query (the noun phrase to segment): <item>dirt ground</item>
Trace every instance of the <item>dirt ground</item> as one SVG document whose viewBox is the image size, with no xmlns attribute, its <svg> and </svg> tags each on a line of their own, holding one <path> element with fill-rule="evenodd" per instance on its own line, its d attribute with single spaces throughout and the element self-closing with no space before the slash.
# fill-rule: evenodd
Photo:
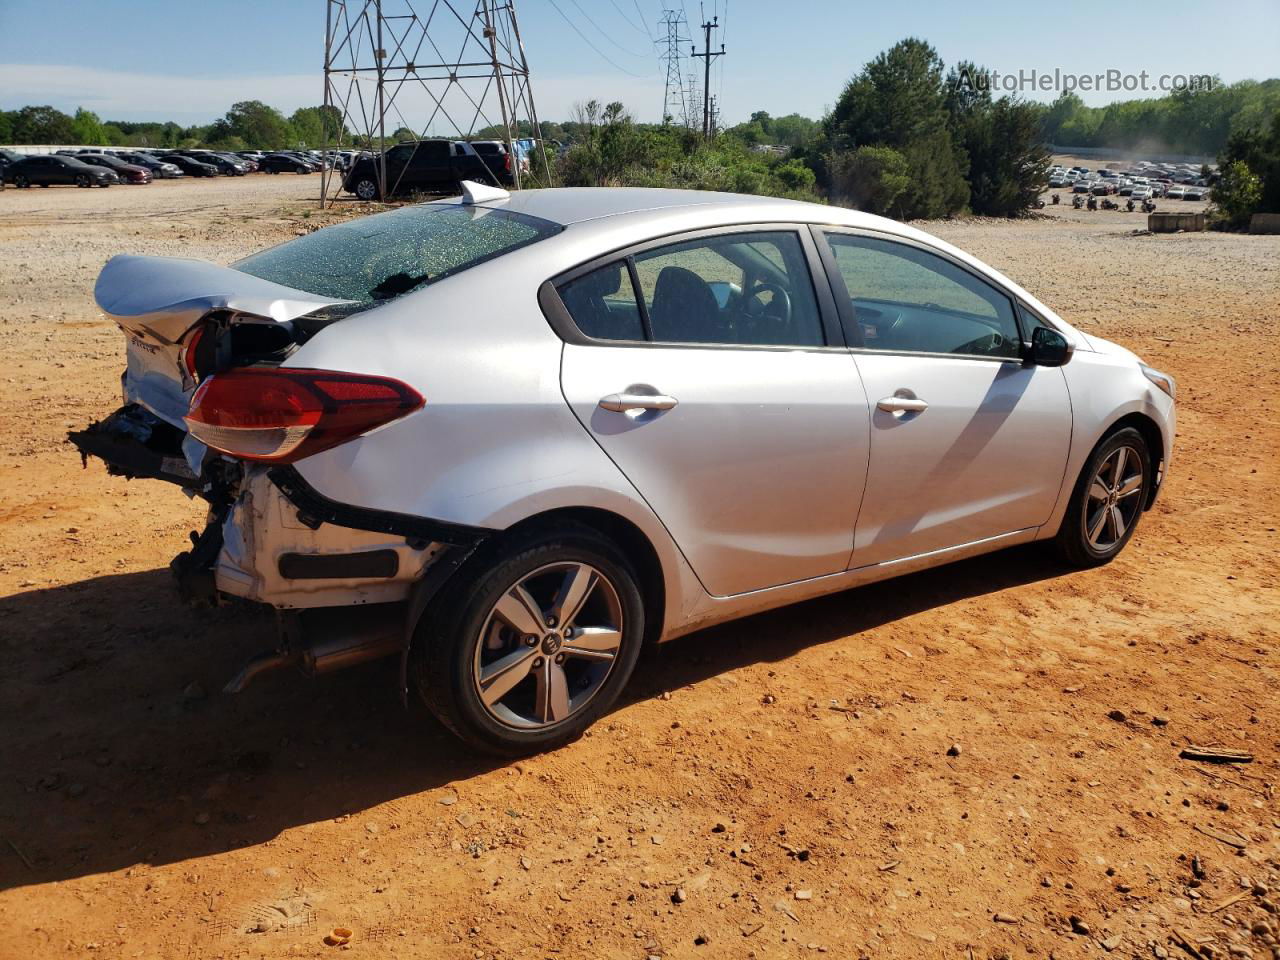
<svg viewBox="0 0 1280 960">
<path fill-rule="evenodd" d="M 236 698 L 216 692 L 248 656 L 271 644 L 271 621 L 252 610 L 187 611 L 171 591 L 167 566 L 202 513 L 173 488 L 83 468 L 63 434 L 116 408 L 123 342 L 90 299 L 96 272 L 114 252 L 185 255 L 226 262 L 323 221 L 308 208 L 316 177 L 253 177 L 238 181 L 0 192 L 0 650 L 0 957 L 288 957 L 576 958 L 861 956 L 879 958 L 1269 957 L 1280 906 L 1280 661 L 1277 657 L 1280 482 L 1280 238 L 1212 234 L 1142 235 L 1143 216 L 1052 208 L 1023 222 L 956 221 L 925 226 L 1004 270 L 1082 328 L 1122 342 L 1179 379 L 1179 438 L 1167 487 L 1122 557 L 1104 569 L 1067 573 L 1034 549 L 1019 549 L 755 617 L 676 641 L 643 666 L 617 709 L 575 745 L 515 764 L 467 754 L 420 710 L 400 707 L 387 663 L 308 682 L 287 672 L 267 677 Z M 1221 767 L 1178 758 L 1188 742 L 1249 751 L 1255 762 Z M 325 947 L 323 935 L 339 924 L 355 930 L 349 947 Z"/>
</svg>

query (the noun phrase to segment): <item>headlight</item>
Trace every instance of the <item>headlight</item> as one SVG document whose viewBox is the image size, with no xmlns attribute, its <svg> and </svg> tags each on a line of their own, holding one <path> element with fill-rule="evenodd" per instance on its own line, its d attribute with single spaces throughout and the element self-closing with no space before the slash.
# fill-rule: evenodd
<svg viewBox="0 0 1280 960">
<path fill-rule="evenodd" d="M 1141 370 L 1146 378 L 1167 394 L 1171 398 L 1176 398 L 1176 384 L 1173 377 L 1144 364 L 1140 364 Z"/>
</svg>

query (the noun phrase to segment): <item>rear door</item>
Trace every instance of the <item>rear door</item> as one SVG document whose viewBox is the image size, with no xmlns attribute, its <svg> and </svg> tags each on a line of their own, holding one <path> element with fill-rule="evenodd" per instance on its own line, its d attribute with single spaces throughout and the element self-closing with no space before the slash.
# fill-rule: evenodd
<svg viewBox="0 0 1280 960">
<path fill-rule="evenodd" d="M 870 462 L 851 567 L 883 563 L 1036 527 L 1049 519 L 1061 486 L 1071 439 L 1071 405 L 1062 369 L 1025 365 L 1021 359 L 1023 335 L 1011 296 L 968 267 L 924 245 L 871 233 L 825 230 L 832 281 L 871 409 Z"/>
<path fill-rule="evenodd" d="M 868 407 L 854 362 L 841 337 L 828 284 L 813 268 L 817 251 L 806 228 L 773 225 L 724 229 L 653 243 L 576 270 L 543 291 L 544 310 L 566 342 L 562 365 L 562 389 L 576 416 L 664 522 L 708 592 L 723 597 L 845 570 L 867 463 Z"/>
<path fill-rule="evenodd" d="M 424 141 L 419 143 L 410 163 L 407 179 L 418 189 L 436 188 L 451 181 L 450 144 L 445 141 Z"/>
</svg>

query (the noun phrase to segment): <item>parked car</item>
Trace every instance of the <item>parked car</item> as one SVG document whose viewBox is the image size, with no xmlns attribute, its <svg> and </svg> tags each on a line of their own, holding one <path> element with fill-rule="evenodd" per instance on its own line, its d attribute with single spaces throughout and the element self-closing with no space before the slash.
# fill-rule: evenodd
<svg viewBox="0 0 1280 960">
<path fill-rule="evenodd" d="M 298 174 L 305 174 L 315 172 L 311 167 L 297 158 L 281 154 L 270 154 L 259 160 L 259 169 L 265 172 L 276 174 L 284 172 L 290 172 Z"/>
<path fill-rule="evenodd" d="M 520 173 L 526 173 L 528 168 L 527 159 L 514 161 L 504 142 L 495 140 L 469 141 L 470 147 L 474 150 L 484 163 L 495 181 L 501 184 L 508 185 L 515 183 L 513 163 L 520 163 Z"/>
<path fill-rule="evenodd" d="M 1197 201 L 1205 199 L 1208 193 L 1208 188 L 1200 185 L 1190 185 L 1183 188 L 1183 200 L 1195 200 Z"/>
<path fill-rule="evenodd" d="M 81 187 L 108 187 L 120 181 L 115 172 L 104 167 L 91 165 L 71 156 L 53 154 L 49 155 L 32 155 L 7 165 L 4 170 L 4 179 L 20 187 L 62 185 L 75 185 Z"/>
<path fill-rule="evenodd" d="M 463 179 L 489 183 L 495 178 L 486 164 L 469 144 L 445 140 L 423 140 L 399 143 L 385 153 L 386 189 L 379 182 L 379 162 L 372 156 L 363 157 L 356 161 L 343 178 L 343 189 L 363 200 L 371 200 L 417 192 L 455 192 Z"/>
<path fill-rule="evenodd" d="M 1092 191 L 1093 182 L 1085 179 L 1077 179 L 1073 184 L 1072 189 L 1073 193 L 1088 194 Z"/>
<path fill-rule="evenodd" d="M 1090 193 L 1094 196 L 1107 196 L 1116 193 L 1116 187 L 1114 183 L 1106 180 L 1101 180 L 1093 183 Z"/>
<path fill-rule="evenodd" d="M 1175 424 L 1173 380 L 1114 343 L 1078 331 L 998 271 L 917 229 L 864 213 L 785 200 L 690 191 L 594 188 L 507 192 L 467 183 L 462 198 L 410 206 L 321 229 L 225 267 L 188 259 L 118 255 L 105 266 L 94 290 L 98 305 L 126 334 L 125 407 L 70 439 L 121 474 L 167 478 L 210 501 L 209 527 L 172 566 L 188 593 L 242 597 L 281 609 L 282 647 L 249 664 L 232 691 L 269 669 L 296 662 L 313 673 L 383 656 L 401 657 L 402 677 L 449 728 L 476 748 L 511 755 L 551 748 L 577 736 L 615 703 L 643 646 L 748 614 L 1009 546 L 1042 540 L 1073 566 L 1103 565 L 1124 549 L 1167 475 Z"/>
<path fill-rule="evenodd" d="M 121 182 L 139 185 L 152 183 L 152 175 L 150 170 L 143 166 L 126 162 L 115 157 L 104 154 L 82 154 L 77 158 L 84 163 L 101 167 L 112 170 L 116 173 Z"/>
<path fill-rule="evenodd" d="M 323 168 L 323 164 L 318 160 L 310 155 L 297 151 L 280 151 L 282 155 L 290 158 L 308 167 L 310 172 L 318 172 Z"/>
<path fill-rule="evenodd" d="M 4 173 L 6 168 L 11 164 L 15 163 L 23 159 L 25 155 L 16 152 L 8 149 L 0 148 L 0 187 L 2 187 L 5 181 Z"/>
<path fill-rule="evenodd" d="M 229 176 L 245 176 L 248 172 L 248 166 L 242 159 L 208 151 L 192 151 L 185 154 L 198 161 L 213 166 L 219 173 Z"/>
<path fill-rule="evenodd" d="M 186 175 L 196 177 L 216 177 L 220 173 L 217 167 L 181 154 L 166 154 L 158 158 L 163 162 L 175 165 Z"/>
<path fill-rule="evenodd" d="M 161 161 L 152 154 L 138 152 L 134 153 L 121 153 L 118 158 L 125 162 L 144 167 L 149 170 L 154 178 L 159 179 L 179 178 L 184 176 L 183 171 L 174 164 Z"/>
</svg>

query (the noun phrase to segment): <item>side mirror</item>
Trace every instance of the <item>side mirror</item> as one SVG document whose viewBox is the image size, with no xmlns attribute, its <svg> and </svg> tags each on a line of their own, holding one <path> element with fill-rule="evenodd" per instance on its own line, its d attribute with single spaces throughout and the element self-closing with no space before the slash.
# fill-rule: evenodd
<svg viewBox="0 0 1280 960">
<path fill-rule="evenodd" d="M 1037 327 L 1032 333 L 1032 341 L 1026 355 L 1026 359 L 1029 364 L 1050 367 L 1064 366 L 1071 358 L 1075 348 L 1060 332 L 1044 327 Z"/>
</svg>

